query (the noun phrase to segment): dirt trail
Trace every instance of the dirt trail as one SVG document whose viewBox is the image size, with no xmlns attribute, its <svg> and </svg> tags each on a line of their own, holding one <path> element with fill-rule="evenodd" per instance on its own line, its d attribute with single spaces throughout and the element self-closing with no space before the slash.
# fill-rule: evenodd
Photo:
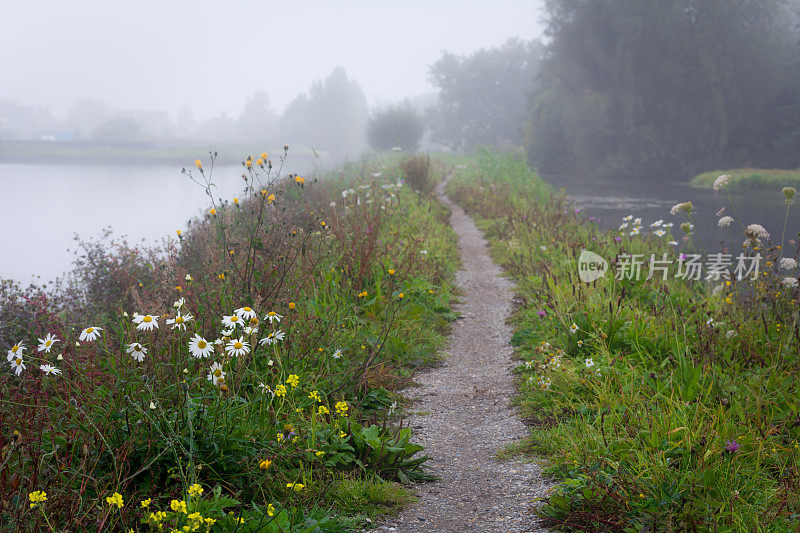
<svg viewBox="0 0 800 533">
<path fill-rule="evenodd" d="M 515 390 L 509 341 L 512 332 L 506 321 L 511 311 L 511 283 L 501 276 L 501 269 L 490 259 L 482 233 L 460 207 L 450 201 L 439 188 L 440 199 L 452 209 L 451 224 L 458 236 L 463 269 L 457 273 L 457 283 L 463 293 L 458 309 L 464 316 L 454 326 L 447 358 L 443 366 L 419 375 L 414 414 L 410 420 L 417 441 L 424 445 L 431 458 L 428 465 L 441 481 L 417 485 L 418 501 L 396 519 L 394 527 L 402 533 L 487 531 L 500 532 L 547 531 L 534 525 L 536 519 L 530 513 L 531 501 L 542 495 L 547 488 L 537 464 L 517 461 L 498 461 L 494 456 L 505 444 L 525 436 L 525 428 L 512 409 L 511 402 Z"/>
</svg>

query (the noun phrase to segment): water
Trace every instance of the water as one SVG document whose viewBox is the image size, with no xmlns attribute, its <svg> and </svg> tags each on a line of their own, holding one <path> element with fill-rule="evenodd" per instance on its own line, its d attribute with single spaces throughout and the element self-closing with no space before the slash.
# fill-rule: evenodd
<svg viewBox="0 0 800 533">
<path fill-rule="evenodd" d="M 732 192 L 729 200 L 728 193 L 691 187 L 687 184 L 664 181 L 617 179 L 595 181 L 573 176 L 550 176 L 544 178 L 555 187 L 563 190 L 582 210 L 587 217 L 600 217 L 602 227 L 617 228 L 628 214 L 643 218 L 644 229 L 653 221 L 660 219 L 674 223 L 673 236 L 679 241 L 683 234 L 679 227 L 685 220 L 682 215 L 670 215 L 671 206 L 681 202 L 691 201 L 694 207 L 693 218 L 696 233 L 705 253 L 716 253 L 722 251 L 722 241 L 736 242 L 735 251 L 744 239 L 742 228 L 735 222 L 728 228 L 718 228 L 718 211 L 725 206 L 725 213 L 741 221 L 745 226 L 754 223 L 761 224 L 770 232 L 774 243 L 780 243 L 786 212 L 786 203 L 779 186 L 776 190 L 759 190 Z M 790 208 L 784 245 L 788 247 L 790 239 L 797 240 L 800 229 L 800 205 L 796 201 Z M 793 255 L 796 247 L 792 246 L 785 253 Z M 732 199 L 737 213 L 729 206 Z"/>
<path fill-rule="evenodd" d="M 187 219 L 207 210 L 209 201 L 202 188 L 183 175 L 179 166 L 116 165 L 112 166 L 78 165 L 0 164 L 0 196 L 3 200 L 0 214 L 0 278 L 13 279 L 21 282 L 53 280 L 71 267 L 73 256 L 67 249 L 75 249 L 74 234 L 84 239 L 100 236 L 104 227 L 110 226 L 117 236 L 126 235 L 130 244 L 140 242 L 155 243 L 166 237 L 177 238 L 174 230 L 186 228 Z M 217 167 L 214 172 L 215 196 L 230 199 L 240 193 L 243 186 L 241 166 Z M 286 168 L 298 172 L 306 172 L 308 161 L 288 162 Z"/>
</svg>

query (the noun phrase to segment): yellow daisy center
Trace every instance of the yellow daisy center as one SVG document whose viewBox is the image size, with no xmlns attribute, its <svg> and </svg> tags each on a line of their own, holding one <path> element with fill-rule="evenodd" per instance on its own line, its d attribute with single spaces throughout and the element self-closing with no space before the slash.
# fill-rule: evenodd
<svg viewBox="0 0 800 533">
<path fill-rule="evenodd" d="M 148 323 L 152 321 L 152 317 L 149 315 L 148 315 L 143 318 L 143 322 Z"/>
<path fill-rule="evenodd" d="M 216 377 L 220 377 L 222 372 L 221 369 L 216 369 L 214 372 L 214 376 Z"/>
<path fill-rule="evenodd" d="M 231 322 L 235 322 L 238 321 L 238 316 L 232 316 L 231 318 Z"/>
<path fill-rule="evenodd" d="M 268 316 L 277 316 L 277 313 L 272 311 L 268 313 Z"/>
<path fill-rule="evenodd" d="M 200 340 L 199 342 L 198 340 L 197 347 L 200 349 L 204 349 L 207 345 L 206 341 L 202 340 Z"/>
<path fill-rule="evenodd" d="M 19 349 L 20 348 L 19 345 L 16 345 L 11 348 L 12 353 L 16 353 Z"/>
<path fill-rule="evenodd" d="M 244 307 L 243 310 L 248 313 L 252 312 L 252 309 L 249 307 Z"/>
<path fill-rule="evenodd" d="M 86 333 L 89 334 L 93 332 L 93 327 L 90 327 L 86 329 Z"/>
<path fill-rule="evenodd" d="M 48 340 L 45 342 L 45 346 L 49 346 L 51 345 L 53 341 L 52 340 Z"/>
<path fill-rule="evenodd" d="M 252 317 L 250 320 L 250 323 L 254 325 L 257 325 L 259 322 L 257 318 L 256 317 Z"/>
<path fill-rule="evenodd" d="M 182 323 L 183 323 L 183 318 L 179 316 L 177 318 L 176 316 L 175 322 L 179 324 Z"/>
<path fill-rule="evenodd" d="M 21 365 L 23 361 L 22 358 L 17 358 L 16 361 L 16 365 L 19 366 Z"/>
<path fill-rule="evenodd" d="M 237 350 L 241 349 L 243 345 L 242 343 L 237 341 L 237 342 L 234 343 L 234 348 Z"/>
</svg>

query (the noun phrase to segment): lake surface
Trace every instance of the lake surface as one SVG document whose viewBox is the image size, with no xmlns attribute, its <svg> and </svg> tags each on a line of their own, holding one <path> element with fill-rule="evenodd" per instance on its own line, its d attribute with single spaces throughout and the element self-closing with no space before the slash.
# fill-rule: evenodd
<svg viewBox="0 0 800 533">
<path fill-rule="evenodd" d="M 678 226 L 686 220 L 680 215 L 670 215 L 670 209 L 677 203 L 691 201 L 694 207 L 693 216 L 696 233 L 706 254 L 722 251 L 721 241 L 733 239 L 737 246 L 744 240 L 742 228 L 735 222 L 727 229 L 719 229 L 717 211 L 726 206 L 725 214 L 738 218 L 745 226 L 753 223 L 762 224 L 770 233 L 774 243 L 780 243 L 786 212 L 786 202 L 780 190 L 757 190 L 732 192 L 729 199 L 727 192 L 694 188 L 685 183 L 625 179 L 593 180 L 572 176 L 546 176 L 546 181 L 565 192 L 582 210 L 586 217 L 599 217 L 604 228 L 618 228 L 628 214 L 642 218 L 643 230 L 651 223 L 659 219 L 674 223 L 672 230 L 675 240 L 681 241 L 683 233 Z M 790 239 L 797 240 L 800 229 L 800 203 L 796 202 L 790 206 L 784 246 L 787 254 L 793 255 L 796 247 L 788 245 Z M 730 206 L 731 198 L 736 210 L 735 214 Z"/>
<path fill-rule="evenodd" d="M 71 268 L 73 256 L 67 249 L 76 249 L 75 234 L 86 240 L 101 235 L 103 228 L 111 226 L 116 236 L 126 235 L 131 245 L 143 240 L 149 243 L 159 242 L 163 238 L 177 238 L 174 230 L 186 228 L 187 219 L 208 209 L 209 200 L 203 189 L 181 174 L 181 166 L 155 166 L 125 165 L 103 166 L 15 164 L 0 163 L 0 197 L 2 201 L 0 212 L 0 277 L 27 283 L 39 276 L 38 281 L 50 281 Z M 243 187 L 241 166 L 215 167 L 213 181 L 217 186 L 213 196 L 230 199 L 239 195 Z M 308 161 L 301 159 L 294 161 L 290 158 L 283 171 L 306 173 L 310 166 Z"/>
</svg>

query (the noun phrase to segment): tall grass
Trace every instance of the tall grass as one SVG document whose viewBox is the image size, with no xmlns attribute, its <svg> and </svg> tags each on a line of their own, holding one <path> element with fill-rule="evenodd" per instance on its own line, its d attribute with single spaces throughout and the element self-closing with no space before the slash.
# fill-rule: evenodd
<svg viewBox="0 0 800 533">
<path fill-rule="evenodd" d="M 402 186 L 398 160 L 363 161 L 321 181 L 280 171 L 289 161 L 287 150 L 273 164 L 266 154 L 242 161 L 243 190 L 237 198 L 221 199 L 214 197 L 214 156 L 186 174 L 209 192 L 207 210 L 167 245 L 150 249 L 131 247 L 122 240 L 85 244 L 74 274 L 56 290 L 23 289 L 7 281 L 1 285 L 2 348 L 9 362 L 0 379 L 0 530 L 336 531 L 359 524 L 360 518 L 408 501 L 408 493 L 391 482 L 428 479 L 420 446 L 410 442 L 410 432 L 392 421 L 403 401 L 397 391 L 407 383 L 414 367 L 433 361 L 453 315 L 449 307 L 457 250 L 442 206 Z"/>
<path fill-rule="evenodd" d="M 532 431 L 529 441 L 517 450 L 545 454 L 549 473 L 560 482 L 539 512 L 547 524 L 564 531 L 795 531 L 800 511 L 798 372 L 800 362 L 796 274 L 797 240 L 787 241 L 791 251 L 766 237 L 738 237 L 747 241 L 749 254 L 763 254 L 759 279 L 696 281 L 657 276 L 642 280 L 614 279 L 613 271 L 629 253 L 679 261 L 679 253 L 669 244 L 672 228 L 660 223 L 654 231 L 645 220 L 638 230 L 603 231 L 556 194 L 517 158 L 487 152 L 465 167 L 449 184 L 450 195 L 476 217 L 490 240 L 492 252 L 517 283 L 520 307 L 514 319 L 516 355 L 520 358 L 520 404 Z M 577 259 L 584 248 L 609 260 L 612 273 L 588 285 L 578 279 Z M 797 207 L 782 203 L 783 197 L 776 193 L 776 209 Z M 675 216 L 675 230 L 684 219 Z"/>
</svg>

